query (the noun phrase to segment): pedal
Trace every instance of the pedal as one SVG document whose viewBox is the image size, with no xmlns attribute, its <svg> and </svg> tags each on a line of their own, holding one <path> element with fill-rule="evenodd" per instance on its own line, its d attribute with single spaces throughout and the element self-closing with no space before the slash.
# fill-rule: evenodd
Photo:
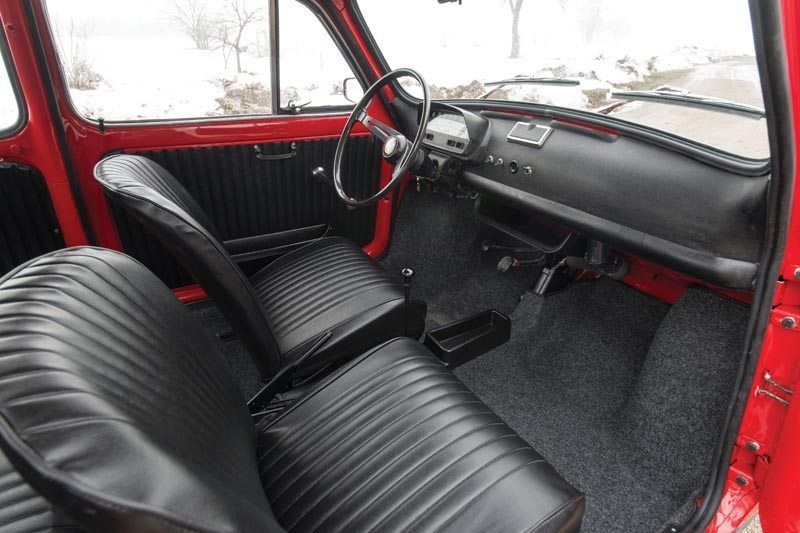
<svg viewBox="0 0 800 533">
<path fill-rule="evenodd" d="M 538 295 L 544 295 L 548 290 L 557 275 L 562 269 L 566 268 L 566 256 L 557 263 L 551 267 L 547 267 L 543 269 L 534 287 L 533 292 Z"/>
<path fill-rule="evenodd" d="M 506 272 L 512 268 L 517 268 L 529 266 L 541 266 L 546 260 L 546 256 L 542 255 L 540 258 L 521 260 L 509 256 L 505 256 L 497 263 L 497 269 L 501 272 Z"/>
</svg>

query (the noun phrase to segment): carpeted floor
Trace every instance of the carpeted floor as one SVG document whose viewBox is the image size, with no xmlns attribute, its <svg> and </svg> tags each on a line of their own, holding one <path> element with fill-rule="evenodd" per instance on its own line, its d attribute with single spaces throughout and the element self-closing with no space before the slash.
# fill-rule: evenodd
<svg viewBox="0 0 800 533">
<path fill-rule="evenodd" d="M 705 480 L 737 368 L 748 311 L 746 307 L 707 290 L 691 289 L 672 307 L 624 285 L 605 279 L 575 284 L 568 289 L 542 298 L 527 292 L 540 272 L 538 268 L 515 269 L 503 274 L 495 268 L 502 253 L 480 251 L 480 226 L 472 214 L 472 202 L 435 194 L 408 192 L 401 208 L 392 246 L 380 263 L 393 273 L 407 266 L 416 270 L 412 294 L 429 302 L 428 327 L 435 327 L 493 307 L 512 316 L 512 336 L 508 343 L 455 370 L 456 374 L 515 430 L 552 463 L 561 474 L 588 497 L 583 531 L 658 531 L 690 514 Z M 261 387 L 255 368 L 237 340 L 218 341 L 246 397 Z M 213 304 L 191 306 L 203 324 L 215 335 L 231 330 Z"/>
<path fill-rule="evenodd" d="M 219 336 L 231 332 L 231 328 L 216 306 L 209 301 L 189 305 L 189 307 L 202 324 L 212 335 L 221 349 L 232 372 L 245 398 L 249 399 L 263 386 L 254 363 L 244 349 L 240 341 L 235 337 L 228 340 L 222 340 Z"/>
<path fill-rule="evenodd" d="M 735 375 L 748 309 L 711 292 L 692 288 L 673 308 L 615 281 L 603 280 L 577 284 L 562 292 L 545 297 L 526 294 L 512 316 L 512 337 L 508 343 L 455 370 L 456 374 L 512 427 L 553 464 L 564 477 L 588 496 L 583 531 L 658 531 L 677 516 L 691 511 L 691 503 L 703 484 Z"/>
<path fill-rule="evenodd" d="M 409 189 L 405 195 L 399 212 L 395 231 L 388 253 L 379 263 L 389 271 L 398 274 L 405 266 L 414 269 L 416 274 L 412 284 L 412 296 L 428 302 L 428 329 L 492 308 L 508 314 L 515 308 L 522 293 L 533 285 L 541 270 L 537 267 L 516 268 L 504 273 L 498 271 L 496 265 L 505 252 L 482 252 L 480 248 L 481 226 L 472 213 L 474 202 L 427 192 L 419 192 Z"/>
</svg>

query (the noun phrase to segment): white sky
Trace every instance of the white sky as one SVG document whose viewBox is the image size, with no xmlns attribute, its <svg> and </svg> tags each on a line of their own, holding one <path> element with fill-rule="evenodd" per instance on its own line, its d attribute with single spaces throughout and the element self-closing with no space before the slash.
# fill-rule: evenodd
<svg viewBox="0 0 800 533">
<path fill-rule="evenodd" d="M 16 121 L 18 117 L 18 110 L 12 87 L 9 79 L 5 70 L 0 61 L 0 130 L 6 129 Z"/>
<path fill-rule="evenodd" d="M 590 18 L 592 12 L 598 12 L 598 44 L 594 47 L 599 53 L 606 47 L 627 49 L 632 55 L 645 50 L 656 52 L 684 45 L 726 49 L 738 53 L 752 53 L 753 47 L 747 0 L 567 0 L 563 3 L 559 0 L 524 0 L 520 18 L 520 32 L 523 43 L 523 54 L 567 54 L 582 46 L 579 26 Z M 437 48 L 444 44 L 450 49 L 461 49 L 465 52 L 477 45 L 483 48 L 492 40 L 504 54 L 508 53 L 511 15 L 506 0 L 463 0 L 462 6 L 455 3 L 439 4 L 434 0 L 405 0 L 400 3 L 387 4 L 386 0 L 360 0 L 359 4 L 372 31 L 387 56 L 402 55 L 402 50 L 415 49 L 414 40 L 424 43 L 430 53 L 444 55 Z M 381 36 L 394 36 L 392 40 Z"/>
</svg>

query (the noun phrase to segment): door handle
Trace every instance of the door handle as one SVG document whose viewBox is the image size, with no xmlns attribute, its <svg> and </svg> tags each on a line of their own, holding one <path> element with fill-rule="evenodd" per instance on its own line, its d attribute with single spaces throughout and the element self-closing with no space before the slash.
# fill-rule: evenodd
<svg viewBox="0 0 800 533">
<path fill-rule="evenodd" d="M 261 148 L 258 144 L 253 146 L 256 158 L 263 161 L 274 161 L 291 159 L 297 155 L 297 146 L 295 142 L 290 143 L 290 152 L 279 154 L 272 155 L 263 153 Z"/>
</svg>

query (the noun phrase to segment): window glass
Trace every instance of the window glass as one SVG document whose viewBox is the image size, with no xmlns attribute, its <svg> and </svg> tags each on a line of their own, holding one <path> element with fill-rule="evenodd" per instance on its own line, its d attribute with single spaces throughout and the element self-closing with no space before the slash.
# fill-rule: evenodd
<svg viewBox="0 0 800 533">
<path fill-rule="evenodd" d="M 281 107 L 287 107 L 290 101 L 297 105 L 306 104 L 310 107 L 353 105 L 343 97 L 343 82 L 345 78 L 354 77 L 352 71 L 323 25 L 309 9 L 293 0 L 281 0 L 279 8 Z"/>
<path fill-rule="evenodd" d="M 2 61 L 2 57 L 0 57 L 0 131 L 8 130 L 16 124 L 19 119 L 20 113 L 19 105 L 14 92 L 9 73 Z"/>
<path fill-rule="evenodd" d="M 405 0 L 400 9 L 387 9 L 385 0 L 357 0 L 368 25 L 391 68 L 414 67 L 427 79 L 433 97 L 441 99 L 482 98 L 540 103 L 596 112 L 671 132 L 720 149 L 753 158 L 769 157 L 766 124 L 764 118 L 668 104 L 660 96 L 687 97 L 709 96 L 763 109 L 763 101 L 754 51 L 753 36 L 747 0 L 672 0 L 668 2 L 629 0 L 463 0 L 459 2 L 436 2 L 432 0 Z M 658 90 L 657 99 L 635 100 L 629 92 Z M 579 82 L 573 85 L 549 83 L 541 78 L 559 78 Z M 504 85 L 491 83 L 509 79 Z"/>
<path fill-rule="evenodd" d="M 47 0 L 46 4 L 54 37 L 71 99 L 79 112 L 89 118 L 116 121 L 189 118 L 270 113 L 270 77 L 268 23 L 268 6 L 266 0 L 83 0 Z"/>
</svg>

